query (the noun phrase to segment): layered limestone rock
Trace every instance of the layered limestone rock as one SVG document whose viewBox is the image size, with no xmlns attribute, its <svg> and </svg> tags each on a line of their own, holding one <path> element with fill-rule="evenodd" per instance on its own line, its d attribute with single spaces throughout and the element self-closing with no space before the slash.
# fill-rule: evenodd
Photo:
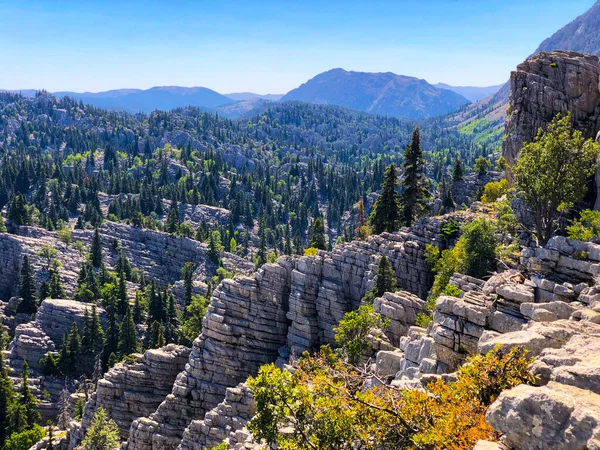
<svg viewBox="0 0 600 450">
<path fill-rule="evenodd" d="M 100 407 L 104 408 L 109 416 L 116 422 L 122 438 L 126 439 L 132 422 L 139 417 L 146 417 L 153 413 L 160 404 L 170 393 L 174 382 L 178 374 L 184 369 L 188 359 L 190 351 L 187 347 L 172 344 L 158 349 L 147 350 L 143 355 L 139 354 L 133 356 L 138 360 L 133 363 L 119 363 L 107 372 L 103 378 L 99 380 L 96 391 L 86 404 L 81 426 L 84 430 L 88 428 L 95 412 Z M 78 443 L 76 438 L 71 438 L 72 447 Z M 72 433 L 77 437 L 82 437 L 80 433 Z"/>
<path fill-rule="evenodd" d="M 478 196 L 487 183 L 500 181 L 504 175 L 502 172 L 490 171 L 482 175 L 473 174 L 467 175 L 461 180 L 459 180 L 452 182 L 450 192 L 455 205 L 459 207 L 462 205 L 468 205 L 478 200 Z"/>
<path fill-rule="evenodd" d="M 256 444 L 251 434 L 244 429 L 256 411 L 256 406 L 250 389 L 244 383 L 232 388 L 227 388 L 224 401 L 205 414 L 204 419 L 192 421 L 186 430 L 178 450 L 203 450 L 212 448 L 225 441 L 230 448 L 246 449 L 248 444 L 254 448 Z"/>
<path fill-rule="evenodd" d="M 59 299 L 45 299 L 40 305 L 36 314 L 35 325 L 37 327 L 50 337 L 56 348 L 60 348 L 65 333 L 70 331 L 74 322 L 76 323 L 80 333 L 83 331 L 83 321 L 86 310 L 91 315 L 91 304 L 71 300 Z M 103 325 L 106 321 L 104 310 L 100 307 L 97 307 L 97 312 Z"/>
<path fill-rule="evenodd" d="M 515 163 L 523 143 L 532 141 L 540 128 L 544 128 L 558 113 L 571 113 L 574 128 L 582 131 L 584 137 L 594 139 L 600 129 L 600 59 L 594 56 L 565 51 L 555 51 L 548 53 L 540 53 L 531 57 L 521 64 L 511 74 L 511 91 L 508 115 L 505 126 L 505 138 L 502 151 L 503 155 L 511 165 Z"/>
<path fill-rule="evenodd" d="M 378 308 L 391 318 L 392 325 L 389 338 L 398 340 L 425 307 L 424 300 L 432 282 L 424 257 L 426 244 L 445 245 L 441 227 L 451 219 L 460 222 L 470 217 L 472 212 L 465 211 L 453 215 L 421 220 L 411 229 L 392 234 L 384 234 L 333 248 L 332 252 L 319 251 L 314 257 L 282 257 L 274 264 L 267 264 L 251 277 L 239 277 L 223 281 L 212 295 L 201 335 L 194 343 L 186 369 L 177 377 L 171 393 L 151 416 L 135 420 L 131 427 L 127 444 L 129 449 L 150 449 L 177 448 L 192 420 L 201 420 L 206 412 L 216 407 L 224 398 L 226 389 L 244 381 L 263 364 L 279 360 L 283 365 L 291 357 L 333 341 L 333 329 L 346 312 L 356 309 L 365 293 L 372 287 L 376 265 L 383 253 L 387 256 L 395 270 L 399 287 L 406 291 L 384 296 L 378 303 Z M 198 428 L 195 424 L 189 431 L 188 442 L 197 439 Z M 380 337 L 381 349 L 392 348 L 384 335 Z"/>
<path fill-rule="evenodd" d="M 207 256 L 207 245 L 191 239 L 173 236 L 162 232 L 106 221 L 100 229 L 100 233 L 104 260 L 109 268 L 113 268 L 119 255 L 115 243 L 120 242 L 123 250 L 134 268 L 138 269 L 149 279 L 153 279 L 163 285 L 172 284 L 180 279 L 182 266 L 188 261 L 196 265 L 196 278 L 203 280 L 215 268 Z M 48 279 L 48 264 L 38 253 L 45 244 L 59 251 L 56 258 L 62 263 L 60 276 L 69 297 L 73 294 L 80 269 L 84 261 L 84 255 L 78 252 L 72 245 L 68 246 L 58 239 L 58 233 L 35 227 L 19 227 L 17 235 L 4 233 L 0 234 L 0 297 L 6 300 L 16 293 L 16 287 L 20 265 L 23 255 L 27 254 L 34 269 L 37 283 Z M 225 252 L 222 259 L 225 269 L 239 273 L 251 273 L 254 269 L 253 264 L 242 258 Z M 89 248 L 93 232 L 89 230 L 72 230 L 72 240 L 83 242 L 85 247 Z"/>
<path fill-rule="evenodd" d="M 202 418 L 206 412 L 215 407 L 223 400 L 227 387 L 235 386 L 243 381 L 263 364 L 275 361 L 280 347 L 285 346 L 288 322 L 286 317 L 292 267 L 292 259 L 283 257 L 277 263 L 264 265 L 253 277 L 237 277 L 232 280 L 224 280 L 214 292 L 204 320 L 202 334 L 194 343 L 186 369 L 178 375 L 171 392 L 152 416 L 134 421 L 131 427 L 128 443 L 128 449 L 175 449 L 179 444 L 185 429 L 192 420 Z"/>
</svg>

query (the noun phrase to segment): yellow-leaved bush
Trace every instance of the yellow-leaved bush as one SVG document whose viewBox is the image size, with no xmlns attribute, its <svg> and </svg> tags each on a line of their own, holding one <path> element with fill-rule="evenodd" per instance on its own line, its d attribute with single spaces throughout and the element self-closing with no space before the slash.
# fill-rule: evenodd
<svg viewBox="0 0 600 450">
<path fill-rule="evenodd" d="M 369 374 L 351 365 L 328 347 L 323 347 L 316 356 L 302 355 L 293 373 L 278 368 L 272 364 L 263 366 L 256 377 L 250 377 L 248 383 L 253 391 L 257 406 L 257 414 L 250 422 L 249 429 L 258 438 L 280 449 L 317 449 L 321 450 L 372 449 L 439 449 L 470 450 L 479 439 L 495 440 L 496 432 L 485 422 L 485 411 L 503 390 L 520 384 L 534 382 L 528 368 L 531 361 L 524 350 L 516 347 L 507 352 L 497 348 L 484 355 L 471 356 L 458 372 L 456 382 L 448 383 L 438 380 L 427 385 L 427 390 L 402 390 L 385 384 L 369 388 Z"/>
</svg>

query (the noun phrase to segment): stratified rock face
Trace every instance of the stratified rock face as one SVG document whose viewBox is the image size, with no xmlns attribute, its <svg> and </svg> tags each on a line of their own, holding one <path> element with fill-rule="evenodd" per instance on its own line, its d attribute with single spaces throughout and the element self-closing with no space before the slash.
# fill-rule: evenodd
<svg viewBox="0 0 600 450">
<path fill-rule="evenodd" d="M 61 345 L 65 333 L 71 330 L 73 322 L 76 323 L 80 333 L 83 331 L 83 320 L 86 309 L 91 315 L 91 304 L 71 300 L 61 299 L 46 299 L 41 304 L 36 315 L 35 325 L 45 333 L 54 343 L 58 349 Z M 104 310 L 98 306 L 97 311 L 101 321 L 105 321 Z"/>
<path fill-rule="evenodd" d="M 555 51 L 550 53 L 541 53 L 533 56 L 521 64 L 511 74 L 511 91 L 508 116 L 505 125 L 506 138 L 503 143 L 503 155 L 512 166 L 517 159 L 523 143 L 532 141 L 540 128 L 544 128 L 558 113 L 571 113 L 574 127 L 582 132 L 585 137 L 594 139 L 600 129 L 600 59 L 595 56 L 563 51 Z"/>
<path fill-rule="evenodd" d="M 223 400 L 227 387 L 235 386 L 245 380 L 249 374 L 255 373 L 262 364 L 275 361 L 280 348 L 286 344 L 288 321 L 286 317 L 292 267 L 292 259 L 280 258 L 276 264 L 267 264 L 252 277 L 237 277 L 232 280 L 224 280 L 214 292 L 204 320 L 202 334 L 195 341 L 185 370 L 178 375 L 171 393 L 151 416 L 134 421 L 131 427 L 128 443 L 129 449 L 173 449 L 178 446 L 185 429 L 192 420 L 202 418 L 206 412 L 215 407 Z"/>
<path fill-rule="evenodd" d="M 195 420 L 190 423 L 177 450 L 199 450 L 210 449 L 225 441 L 232 447 L 236 444 L 254 444 L 254 439 L 245 427 L 256 412 L 256 406 L 250 389 L 244 383 L 232 388 L 227 388 L 224 401 L 205 414 L 204 420 Z"/>
<path fill-rule="evenodd" d="M 119 254 L 114 248 L 114 243 L 120 241 L 124 252 L 134 268 L 141 270 L 148 279 L 153 279 L 162 285 L 172 284 L 180 279 L 182 266 L 188 261 L 196 264 L 196 277 L 203 280 L 214 268 L 207 255 L 207 245 L 197 241 L 182 237 L 176 237 L 162 232 L 106 221 L 99 230 L 103 249 L 103 258 L 109 268 L 114 267 Z M 68 296 L 72 295 L 76 286 L 76 281 L 85 257 L 72 246 L 67 246 L 58 239 L 57 233 L 34 227 L 20 227 L 17 235 L 0 233 L 0 297 L 6 300 L 16 292 L 19 269 L 23 255 L 27 254 L 34 269 L 36 281 L 40 282 L 48 279 L 47 263 L 38 253 L 45 244 L 58 250 L 57 258 L 62 264 L 60 275 Z M 235 255 L 223 253 L 223 264 L 227 270 L 234 270 L 238 273 L 248 273 L 254 270 L 253 264 Z M 72 237 L 74 241 L 81 241 L 89 248 L 93 232 L 89 230 L 73 230 Z"/>
<path fill-rule="evenodd" d="M 223 399 L 227 389 L 243 382 L 263 364 L 277 361 L 285 365 L 290 356 L 299 356 L 303 351 L 317 349 L 320 345 L 333 342 L 333 329 L 346 312 L 357 308 L 363 295 L 372 287 L 376 265 L 384 253 L 395 269 L 399 287 L 409 291 L 386 295 L 378 301 L 378 309 L 391 319 L 390 339 L 398 340 L 414 322 L 418 313 L 425 309 L 425 298 L 432 280 L 424 258 L 425 245 L 430 243 L 441 244 L 441 228 L 451 218 L 462 222 L 469 213 L 462 212 L 451 216 L 423 220 L 411 229 L 392 234 L 384 234 L 333 248 L 332 252 L 319 251 L 314 257 L 282 257 L 274 264 L 267 264 L 251 277 L 239 277 L 223 281 L 213 294 L 203 324 L 202 334 L 194 343 L 186 369 L 177 377 L 171 393 L 151 416 L 133 421 L 130 431 L 127 448 L 139 450 L 173 449 L 178 446 L 188 425 L 187 441 L 194 441 L 198 430 L 203 429 L 198 423 L 190 424 L 203 418 L 206 412 L 216 407 Z"/>
<path fill-rule="evenodd" d="M 23 324 L 16 326 L 14 339 L 12 341 L 9 348 L 9 367 L 20 368 L 21 364 L 14 365 L 16 361 L 27 361 L 28 365 L 33 369 L 39 369 L 39 361 L 47 352 L 56 350 L 52 339 L 32 322 L 29 323 Z"/>
<path fill-rule="evenodd" d="M 97 408 L 102 407 L 117 424 L 122 438 L 126 440 L 132 420 L 151 415 L 170 392 L 176 377 L 185 367 L 191 349 L 181 346 L 171 344 L 159 349 L 152 349 L 145 352 L 143 356 L 138 354 L 138 361 L 134 363 L 120 363 L 108 371 L 102 379 L 98 381 L 97 389 L 85 407 L 85 412 L 82 422 L 82 427 L 87 430 Z"/>
<path fill-rule="evenodd" d="M 454 202 L 459 208 L 462 204 L 469 205 L 473 202 L 478 200 L 477 195 L 479 192 L 487 183 L 500 181 L 504 176 L 503 172 L 491 171 L 483 175 L 479 176 L 475 174 L 467 175 L 461 180 L 459 180 L 452 182 L 450 191 Z"/>
</svg>

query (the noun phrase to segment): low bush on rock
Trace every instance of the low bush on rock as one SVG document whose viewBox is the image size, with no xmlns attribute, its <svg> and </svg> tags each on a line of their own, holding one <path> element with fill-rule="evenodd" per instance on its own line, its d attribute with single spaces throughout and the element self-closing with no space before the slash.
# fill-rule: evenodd
<svg viewBox="0 0 600 450">
<path fill-rule="evenodd" d="M 293 373 L 279 369 L 273 364 L 263 366 L 256 377 L 250 377 L 248 383 L 253 391 L 257 406 L 257 414 L 250 422 L 249 429 L 259 439 L 263 439 L 270 445 L 282 449 L 348 449 L 352 448 L 371 449 L 471 449 L 479 439 L 493 440 L 498 436 L 485 420 L 486 409 L 502 391 L 523 383 L 534 382 L 528 370 L 530 361 L 524 349 L 514 348 L 508 352 L 497 348 L 484 355 L 471 356 L 459 370 L 456 383 L 445 383 L 440 380 L 429 383 L 426 390 L 403 390 L 385 384 L 370 388 L 369 374 L 351 365 L 327 346 L 314 356 L 303 355 Z"/>
</svg>

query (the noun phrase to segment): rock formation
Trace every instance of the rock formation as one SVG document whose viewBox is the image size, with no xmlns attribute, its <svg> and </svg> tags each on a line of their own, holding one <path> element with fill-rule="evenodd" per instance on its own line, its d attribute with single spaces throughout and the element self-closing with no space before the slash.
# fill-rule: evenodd
<svg viewBox="0 0 600 450">
<path fill-rule="evenodd" d="M 540 53 L 531 57 L 521 64 L 511 74 L 511 92 L 507 119 L 505 125 L 505 136 L 502 152 L 510 165 L 515 163 L 523 143 L 532 141 L 539 129 L 544 127 L 559 113 L 565 114 L 570 111 L 574 128 L 582 131 L 584 137 L 594 139 L 600 129 L 600 60 L 597 56 L 585 55 L 568 51 L 555 51 L 548 53 Z"/>
</svg>

